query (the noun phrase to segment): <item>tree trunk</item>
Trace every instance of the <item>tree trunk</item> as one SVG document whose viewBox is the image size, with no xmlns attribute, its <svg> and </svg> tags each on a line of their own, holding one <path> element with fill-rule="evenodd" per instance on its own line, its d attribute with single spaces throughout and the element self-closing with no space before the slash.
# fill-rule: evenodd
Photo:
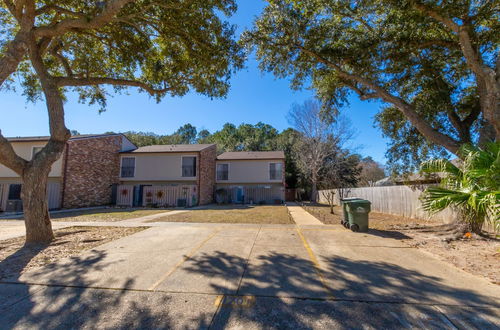
<svg viewBox="0 0 500 330">
<path fill-rule="evenodd" d="M 313 179 L 312 183 L 311 196 L 310 201 L 314 203 L 318 202 L 317 201 L 317 193 L 318 195 L 317 188 L 317 182 Z"/>
<path fill-rule="evenodd" d="M 51 223 L 48 210 L 48 204 L 46 196 L 48 176 L 52 163 L 41 166 L 33 166 L 33 164 L 28 165 L 22 175 L 23 182 L 22 191 L 22 196 L 24 216 L 26 231 L 26 243 L 48 243 L 54 239 Z"/>
</svg>

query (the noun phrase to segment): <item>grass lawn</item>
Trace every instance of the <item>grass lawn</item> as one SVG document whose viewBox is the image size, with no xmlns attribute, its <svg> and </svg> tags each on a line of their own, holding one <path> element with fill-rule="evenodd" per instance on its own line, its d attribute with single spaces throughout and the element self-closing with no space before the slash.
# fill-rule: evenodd
<svg viewBox="0 0 500 330">
<path fill-rule="evenodd" d="M 60 229 L 54 231 L 55 238 L 49 245 L 35 244 L 24 246 L 25 240 L 25 236 L 0 241 L 0 262 L 2 266 L 0 269 L 0 279 L 12 276 L 18 276 L 25 272 L 59 260 L 66 257 L 72 257 L 77 255 L 84 251 L 114 240 L 127 236 L 146 229 L 146 227 L 136 227 L 132 228 L 122 227 L 71 227 Z"/>
<path fill-rule="evenodd" d="M 120 221 L 135 218 L 161 213 L 170 211 L 166 209 L 131 209 L 109 208 L 105 208 L 103 209 L 86 210 L 55 213 L 51 213 L 51 220 L 56 221 L 79 222 L 109 222 Z"/>
<path fill-rule="evenodd" d="M 293 224 L 286 207 L 281 205 L 269 206 L 261 205 L 257 206 L 243 205 L 234 205 L 214 206 L 216 205 L 203 209 L 191 210 L 187 212 L 169 215 L 149 221 L 152 222 L 187 222 L 210 223 L 244 223 L 267 224 Z"/>
</svg>

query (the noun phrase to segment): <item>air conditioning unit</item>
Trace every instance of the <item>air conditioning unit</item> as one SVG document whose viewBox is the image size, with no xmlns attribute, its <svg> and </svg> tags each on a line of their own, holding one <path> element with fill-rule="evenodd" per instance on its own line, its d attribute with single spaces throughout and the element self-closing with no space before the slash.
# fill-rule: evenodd
<svg viewBox="0 0 500 330">
<path fill-rule="evenodd" d="M 7 201 L 6 210 L 4 211 L 9 212 L 22 212 L 23 209 L 22 200 L 9 200 Z"/>
</svg>

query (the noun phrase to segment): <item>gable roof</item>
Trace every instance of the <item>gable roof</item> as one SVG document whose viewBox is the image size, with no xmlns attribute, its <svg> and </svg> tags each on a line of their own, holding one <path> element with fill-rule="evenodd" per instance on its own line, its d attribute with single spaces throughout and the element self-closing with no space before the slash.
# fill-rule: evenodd
<svg viewBox="0 0 500 330">
<path fill-rule="evenodd" d="M 6 139 L 10 142 L 27 142 L 44 141 L 48 141 L 50 138 L 50 136 L 33 136 L 23 137 L 17 136 L 19 137 L 7 137 Z M 108 134 L 87 134 L 75 135 L 71 136 L 69 140 L 73 140 L 91 138 L 99 138 L 104 137 L 121 135 L 124 136 L 123 134 L 119 133 L 110 133 Z"/>
<path fill-rule="evenodd" d="M 215 144 L 178 144 L 176 145 L 153 145 L 141 147 L 131 151 L 125 153 L 164 153 L 187 152 L 198 152 L 210 147 L 215 146 Z"/>
<path fill-rule="evenodd" d="M 260 151 L 258 152 L 225 152 L 217 157 L 217 160 L 256 160 L 277 159 L 284 159 L 285 155 L 283 151 Z"/>
</svg>

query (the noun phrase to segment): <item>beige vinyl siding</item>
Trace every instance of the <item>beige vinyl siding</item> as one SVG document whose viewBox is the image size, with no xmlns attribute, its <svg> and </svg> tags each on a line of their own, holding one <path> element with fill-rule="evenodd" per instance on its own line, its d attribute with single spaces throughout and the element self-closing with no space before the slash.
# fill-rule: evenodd
<svg viewBox="0 0 500 330">
<path fill-rule="evenodd" d="M 276 180 L 270 180 L 270 163 L 280 163 L 284 166 L 284 160 L 218 160 L 217 164 L 229 164 L 228 176 L 228 180 L 217 180 L 216 182 L 221 184 L 228 183 L 280 183 L 283 181 L 283 177 Z"/>
<path fill-rule="evenodd" d="M 48 205 L 49 209 L 59 209 L 61 206 L 61 190 L 62 184 L 59 179 L 52 178 L 48 180 L 47 189 L 47 197 Z M 8 198 L 9 188 L 11 184 L 22 184 L 21 179 L 19 178 L 15 178 L 13 179 L 0 179 L 0 212 L 5 211 L 7 204 Z"/>
<path fill-rule="evenodd" d="M 135 157 L 135 172 L 134 177 L 121 178 L 121 181 L 134 182 L 139 181 L 143 182 L 154 181 L 175 181 L 179 182 L 194 181 L 198 177 L 182 177 L 182 157 L 197 157 L 197 164 L 199 161 L 199 157 L 197 153 L 177 153 L 173 154 L 163 153 L 132 153 L 130 154 L 123 154 L 121 158 L 131 157 Z"/>
<path fill-rule="evenodd" d="M 12 142 L 12 145 L 16 154 L 28 161 L 32 159 L 32 153 L 33 147 L 41 147 L 45 146 L 46 142 Z M 62 161 L 63 157 L 61 156 L 52 166 L 52 168 L 49 174 L 49 177 L 60 177 L 62 173 Z M 0 164 L 0 178 L 14 178 L 19 177 L 15 172 L 4 166 Z"/>
</svg>

